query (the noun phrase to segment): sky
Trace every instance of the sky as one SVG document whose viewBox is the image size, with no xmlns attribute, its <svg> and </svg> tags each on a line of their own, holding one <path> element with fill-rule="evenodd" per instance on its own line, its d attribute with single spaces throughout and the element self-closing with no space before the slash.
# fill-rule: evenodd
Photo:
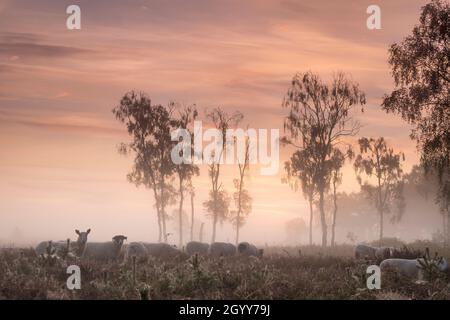
<svg viewBox="0 0 450 320">
<path fill-rule="evenodd" d="M 33 241 L 75 237 L 74 229 L 92 229 L 91 240 L 107 240 L 116 234 L 127 234 L 130 240 L 157 241 L 157 227 L 151 191 L 127 183 L 126 176 L 131 168 L 132 158 L 118 155 L 117 144 L 130 140 L 124 127 L 116 121 L 111 111 L 126 92 L 132 90 L 145 91 L 157 105 L 174 101 L 195 105 L 202 110 L 219 106 L 230 112 L 239 109 L 245 116 L 242 127 L 281 129 L 286 110 L 280 106 L 294 73 L 312 70 L 328 82 L 335 71 L 343 71 L 358 83 L 367 96 L 366 112 L 356 114 L 362 126 L 358 136 L 376 137 L 383 135 L 394 149 L 403 151 L 406 156 L 405 170 L 409 170 L 418 160 L 415 144 L 409 137 L 411 128 L 398 117 L 380 110 L 382 96 L 394 88 L 387 61 L 389 46 L 407 36 L 418 21 L 420 9 L 426 2 L 417 0 L 381 1 L 350 0 L 328 1 L 321 0 L 225 1 L 143 1 L 49 1 L 0 0 L 0 242 L 18 234 Z M 285 241 L 285 223 L 296 217 L 307 218 L 307 204 L 300 193 L 281 183 L 283 162 L 288 158 L 290 150 L 282 149 L 279 174 L 271 176 L 261 176 L 258 168 L 252 168 L 247 186 L 253 198 L 253 210 L 241 232 L 242 237 L 258 243 L 280 243 Z M 205 238 L 210 239 L 211 224 L 202 207 L 209 188 L 206 167 L 201 167 L 201 176 L 193 180 L 197 190 L 195 204 L 197 220 L 205 223 Z M 367 7 L 375 3 L 381 7 L 381 30 L 370 30 L 366 27 Z M 66 9 L 71 3 L 81 7 L 81 30 L 68 30 Z M 359 189 L 352 166 L 346 165 L 341 191 L 355 191 Z M 226 166 L 223 180 L 229 191 L 238 172 L 236 166 Z M 218 241 L 232 241 L 235 233 L 226 222 L 218 231 Z"/>
</svg>

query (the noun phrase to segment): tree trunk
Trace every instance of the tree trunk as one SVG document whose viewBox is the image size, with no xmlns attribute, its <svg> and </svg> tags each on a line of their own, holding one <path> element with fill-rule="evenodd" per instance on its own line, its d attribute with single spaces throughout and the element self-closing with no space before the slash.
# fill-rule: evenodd
<svg viewBox="0 0 450 320">
<path fill-rule="evenodd" d="M 167 240 L 166 221 L 165 209 L 164 190 L 163 184 L 162 182 L 160 187 L 161 189 L 161 201 L 160 205 L 161 209 L 160 213 L 162 222 L 162 229 L 164 242 L 166 243 L 168 242 Z"/>
<path fill-rule="evenodd" d="M 154 193 L 155 205 L 157 213 L 158 231 L 159 231 L 158 242 L 161 242 L 162 240 L 162 234 L 161 217 L 159 203 L 159 202 L 156 190 L 156 185 L 154 189 L 153 188 Z"/>
<path fill-rule="evenodd" d="M 239 228 L 240 230 L 239 226 L 239 223 L 237 223 L 236 230 L 236 246 L 238 246 L 239 242 Z M 239 212 L 237 217 L 239 220 L 239 216 L 240 217 Z"/>
<path fill-rule="evenodd" d="M 199 241 L 202 242 L 203 242 L 203 233 L 204 223 L 202 222 L 200 227 L 199 234 Z"/>
<path fill-rule="evenodd" d="M 182 179 L 180 179 L 179 189 L 180 195 L 179 214 L 179 248 L 182 248 L 183 242 L 183 222 L 182 218 L 183 214 L 183 208 L 184 194 L 182 186 Z"/>
<path fill-rule="evenodd" d="M 322 247 L 326 247 L 327 245 L 327 228 L 325 215 L 324 202 L 324 188 L 322 187 L 320 187 L 319 194 L 319 206 L 321 222 L 322 234 Z"/>
<path fill-rule="evenodd" d="M 383 211 L 380 207 L 379 211 L 380 217 L 380 221 L 379 236 L 379 240 L 380 244 L 379 244 L 381 247 L 382 243 L 383 236 L 383 232 L 384 216 Z"/>
<path fill-rule="evenodd" d="M 212 234 L 211 243 L 214 243 L 215 242 L 216 234 L 217 216 L 217 213 L 215 213 L 213 219 Z"/>
<path fill-rule="evenodd" d="M 313 229 L 313 200 L 311 195 L 309 198 L 310 213 L 309 224 L 309 245 L 312 245 L 313 241 L 313 233 L 312 235 Z"/>
<path fill-rule="evenodd" d="M 332 224 L 332 228 L 331 233 L 332 231 L 331 238 L 331 246 L 334 247 L 335 245 L 335 228 L 336 224 L 337 208 L 337 199 L 336 188 L 336 184 L 337 183 L 333 182 L 333 206 L 334 204 L 333 213 Z"/>
<path fill-rule="evenodd" d="M 190 240 L 193 241 L 194 223 L 194 195 L 195 194 L 191 193 L 191 221 L 190 236 Z"/>
</svg>

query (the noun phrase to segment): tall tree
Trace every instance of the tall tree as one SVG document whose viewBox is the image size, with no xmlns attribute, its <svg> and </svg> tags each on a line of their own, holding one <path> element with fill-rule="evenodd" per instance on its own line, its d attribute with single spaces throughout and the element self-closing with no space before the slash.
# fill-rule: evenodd
<svg viewBox="0 0 450 320">
<path fill-rule="evenodd" d="M 194 237 L 194 216 L 195 214 L 194 207 L 195 189 L 192 183 L 192 180 L 191 180 L 188 185 L 188 186 L 187 190 L 190 196 L 191 212 L 191 216 L 190 235 L 190 241 L 193 241 Z"/>
<path fill-rule="evenodd" d="M 301 150 L 306 149 L 317 169 L 316 187 L 319 197 L 319 207 L 322 232 L 322 246 L 327 246 L 327 226 L 324 205 L 325 193 L 329 187 L 331 167 L 330 163 L 333 152 L 346 136 L 353 136 L 358 132 L 360 125 L 351 115 L 352 110 L 356 105 L 365 105 L 365 96 L 357 84 L 352 81 L 342 73 L 335 74 L 330 84 L 324 83 L 318 75 L 309 72 L 295 75 L 282 105 L 290 110 L 285 120 L 284 127 L 290 137 L 284 137 L 283 141 Z"/>
<path fill-rule="evenodd" d="M 135 155 L 132 170 L 127 176 L 128 180 L 138 186 L 143 185 L 153 190 L 153 193 L 157 215 L 159 234 L 159 241 L 167 241 L 166 218 L 168 217 L 166 213 L 166 207 L 173 198 L 173 188 L 170 184 L 169 179 L 173 174 L 175 168 L 170 156 L 171 150 L 174 144 L 171 140 L 170 130 L 177 127 L 177 123 L 172 117 L 172 106 L 152 105 L 151 100 L 145 93 L 138 93 L 131 91 L 124 95 L 119 104 L 112 111 L 116 118 L 127 127 L 128 134 L 132 137 L 132 141 L 128 143 L 122 143 L 119 147 L 119 153 L 123 154 L 134 153 Z"/>
<path fill-rule="evenodd" d="M 385 111 L 399 113 L 406 121 L 415 126 L 410 137 L 416 140 L 421 153 L 421 161 L 426 170 L 434 167 L 440 178 L 440 187 L 437 198 L 444 212 L 449 212 L 450 196 L 450 31 L 450 6 L 449 1 L 433 0 L 422 8 L 419 24 L 413 28 L 412 34 L 406 37 L 402 42 L 393 44 L 389 50 L 389 62 L 391 66 L 396 88 L 390 94 L 385 96 L 382 106 Z"/>
<path fill-rule="evenodd" d="M 335 148 L 332 155 L 331 160 L 331 182 L 332 188 L 333 210 L 332 218 L 331 235 L 331 246 L 335 246 L 335 235 L 336 221 L 338 208 L 338 204 L 337 197 L 338 197 L 337 190 L 338 186 L 342 183 L 342 174 L 341 170 L 344 164 L 346 156 L 340 150 Z M 352 151 L 347 153 L 352 157 Z"/>
<path fill-rule="evenodd" d="M 179 234 L 179 247 L 181 248 L 183 244 L 183 207 L 185 192 L 191 186 L 192 188 L 192 176 L 199 176 L 199 168 L 195 164 L 183 162 L 175 165 L 175 169 L 178 179 L 178 186 L 179 208 L 178 212 Z M 193 130 L 191 127 L 198 114 L 195 106 L 182 107 L 179 111 L 177 120 L 178 128 L 187 130 L 191 138 L 190 141 L 192 141 L 194 135 Z M 186 146 L 191 149 L 189 154 L 192 154 L 194 145 L 190 144 Z M 183 157 L 184 148 L 181 148 L 179 156 Z M 191 206 L 193 206 L 192 199 L 191 197 Z M 192 236 L 192 229 L 191 231 L 191 238 Z"/>
<path fill-rule="evenodd" d="M 222 147 L 218 155 L 213 154 L 209 166 L 208 171 L 211 183 L 211 190 L 209 194 L 209 200 L 205 201 L 203 204 L 212 217 L 212 235 L 211 242 L 215 242 L 217 222 L 223 222 L 227 217 L 229 210 L 229 204 L 230 200 L 219 179 L 220 175 L 220 159 L 222 159 L 225 149 L 229 141 L 227 141 L 227 130 L 238 125 L 238 123 L 244 118 L 241 112 L 235 112 L 230 115 L 219 107 L 207 112 L 206 117 L 211 121 L 215 128 L 221 132 L 222 142 Z"/>
<path fill-rule="evenodd" d="M 236 229 L 236 236 L 235 240 L 237 246 L 239 242 L 239 235 L 240 227 L 244 225 L 245 221 L 245 217 L 248 216 L 252 209 L 252 199 L 248 191 L 244 185 L 244 179 L 249 170 L 250 150 L 250 146 L 249 137 L 247 136 L 245 140 L 244 154 L 243 157 L 238 157 L 239 179 L 234 179 L 234 185 L 236 189 L 236 192 L 234 192 L 233 196 L 236 208 L 232 213 L 235 215 L 231 219 Z"/>
<path fill-rule="evenodd" d="M 397 209 L 396 214 L 392 216 L 391 222 L 396 222 L 400 220 L 404 211 L 405 204 L 403 194 L 404 179 L 403 178 L 402 161 L 404 161 L 404 153 L 395 153 L 392 148 L 388 148 L 384 138 L 381 137 L 377 139 L 370 138 L 363 138 L 359 139 L 360 154 L 355 159 L 354 166 L 361 189 L 370 199 L 374 201 L 374 205 L 377 210 L 379 217 L 379 240 L 382 241 L 384 225 L 384 215 L 392 212 L 392 208 L 395 203 Z M 362 174 L 368 177 L 375 177 L 375 185 L 371 185 L 369 181 L 362 182 Z"/>
<path fill-rule="evenodd" d="M 309 205 L 309 245 L 312 245 L 313 241 L 313 221 L 314 205 L 313 205 L 317 191 L 316 185 L 317 179 L 317 174 L 316 165 L 312 157 L 308 154 L 308 150 L 298 150 L 294 152 L 289 161 L 285 162 L 285 169 L 287 176 L 282 178 L 282 183 L 288 183 L 291 188 L 295 191 L 297 191 L 300 183 L 304 198 L 308 201 Z"/>
</svg>

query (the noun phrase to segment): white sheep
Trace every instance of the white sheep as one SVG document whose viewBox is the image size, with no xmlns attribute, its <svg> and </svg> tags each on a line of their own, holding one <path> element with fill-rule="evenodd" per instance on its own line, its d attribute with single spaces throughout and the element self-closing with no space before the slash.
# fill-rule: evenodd
<svg viewBox="0 0 450 320">
<path fill-rule="evenodd" d="M 112 238 L 112 241 L 107 242 L 103 242 L 87 243 L 84 251 L 82 255 L 82 259 L 88 259 L 107 261 L 113 260 L 117 260 L 122 252 L 123 243 L 128 237 L 121 235 L 117 235 Z"/>
<path fill-rule="evenodd" d="M 134 256 L 137 257 L 144 257 L 148 256 L 147 248 L 146 248 L 142 242 L 130 242 L 129 244 L 123 245 L 123 247 L 125 254 L 125 259 L 127 260 Z"/>
<path fill-rule="evenodd" d="M 214 257 L 227 256 L 232 256 L 236 254 L 236 246 L 230 243 L 219 242 L 215 242 L 210 245 L 209 254 Z"/>
<path fill-rule="evenodd" d="M 191 241 L 187 243 L 186 248 L 186 253 L 190 256 L 191 256 L 197 253 L 197 254 L 204 255 L 208 254 L 209 246 L 209 244 L 196 241 Z"/>
<path fill-rule="evenodd" d="M 76 256 L 81 256 L 88 240 L 88 235 L 92 229 L 89 229 L 85 232 L 80 232 L 79 230 L 75 230 L 75 233 L 78 235 L 76 243 L 70 242 L 69 250 L 74 252 Z M 55 242 L 51 241 L 42 241 L 36 246 L 35 251 L 37 255 L 42 255 L 48 252 L 48 247 L 54 248 L 56 253 L 67 247 L 67 241 L 61 241 L 63 240 Z"/>
<path fill-rule="evenodd" d="M 257 249 L 257 247 L 247 242 L 240 242 L 237 248 L 238 253 L 245 256 L 249 256 L 262 257 L 264 249 Z"/>
<path fill-rule="evenodd" d="M 424 258 L 418 258 L 416 259 L 387 259 L 381 262 L 380 267 L 381 271 L 393 270 L 409 278 L 419 280 L 423 280 L 423 271 L 421 266 L 421 262 L 424 263 Z M 448 270 L 448 265 L 447 260 L 443 259 L 439 261 L 434 259 L 429 262 L 434 263 L 440 271 L 445 272 Z"/>
<path fill-rule="evenodd" d="M 142 242 L 142 244 L 146 249 L 149 256 L 164 258 L 174 257 L 180 254 L 181 252 L 174 246 L 170 245 L 166 243 L 148 243 Z"/>
</svg>

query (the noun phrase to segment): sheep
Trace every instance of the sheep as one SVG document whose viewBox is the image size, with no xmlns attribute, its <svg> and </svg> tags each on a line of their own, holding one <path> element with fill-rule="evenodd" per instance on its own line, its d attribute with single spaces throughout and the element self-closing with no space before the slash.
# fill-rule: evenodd
<svg viewBox="0 0 450 320">
<path fill-rule="evenodd" d="M 215 242 L 210 245 L 209 251 L 210 255 L 214 257 L 225 256 L 232 256 L 236 254 L 236 246 L 230 243 L 219 242 Z"/>
<path fill-rule="evenodd" d="M 382 260 L 386 259 L 391 258 L 393 257 L 395 252 L 395 248 L 391 247 L 378 247 L 380 248 L 376 248 L 375 255 L 376 258 Z"/>
<path fill-rule="evenodd" d="M 85 232 L 81 232 L 76 228 L 75 232 L 78 236 L 77 240 L 74 245 L 74 243 L 70 243 L 69 249 L 74 251 L 76 256 L 81 256 L 83 252 L 87 242 L 88 238 L 88 234 L 90 233 L 91 229 L 89 229 Z M 60 251 L 65 248 L 67 248 L 67 241 L 59 241 L 55 242 L 51 241 L 42 241 L 36 246 L 35 251 L 37 255 L 42 255 L 48 252 L 48 247 L 54 248 L 56 252 Z"/>
<path fill-rule="evenodd" d="M 106 261 L 113 260 L 118 260 L 119 256 L 122 252 L 123 243 L 128 237 L 121 235 L 115 235 L 110 242 L 105 242 L 87 243 L 82 255 L 82 259 L 90 259 Z"/>
<path fill-rule="evenodd" d="M 186 248 L 186 253 L 190 256 L 191 256 L 197 253 L 197 254 L 206 255 L 208 254 L 209 246 L 209 244 L 196 241 L 191 241 L 187 243 Z"/>
<path fill-rule="evenodd" d="M 128 244 L 123 246 L 123 247 L 125 254 L 125 260 L 127 260 L 133 256 L 138 257 L 146 257 L 148 254 L 147 249 L 142 242 L 132 242 Z"/>
<path fill-rule="evenodd" d="M 174 257 L 180 254 L 181 252 L 175 247 L 177 246 L 172 246 L 166 243 L 148 243 L 142 242 L 142 244 L 146 249 L 149 256 L 157 257 L 162 258 Z"/>
<path fill-rule="evenodd" d="M 357 244 L 354 251 L 355 253 L 355 258 L 365 258 L 374 259 L 376 258 L 376 254 L 377 248 L 373 247 L 363 244 Z"/>
<path fill-rule="evenodd" d="M 388 270 L 393 270 L 409 278 L 419 280 L 423 280 L 423 272 L 421 264 L 425 263 L 425 258 L 409 259 L 387 259 L 382 261 L 380 265 L 381 272 Z M 448 269 L 448 264 L 445 259 L 439 260 L 433 259 L 429 261 L 431 264 L 435 264 L 441 272 L 446 272 Z"/>
<path fill-rule="evenodd" d="M 262 249 L 257 249 L 254 245 L 250 244 L 247 242 L 240 242 L 237 248 L 238 253 L 242 255 L 249 256 L 262 257 L 264 250 Z"/>
</svg>

